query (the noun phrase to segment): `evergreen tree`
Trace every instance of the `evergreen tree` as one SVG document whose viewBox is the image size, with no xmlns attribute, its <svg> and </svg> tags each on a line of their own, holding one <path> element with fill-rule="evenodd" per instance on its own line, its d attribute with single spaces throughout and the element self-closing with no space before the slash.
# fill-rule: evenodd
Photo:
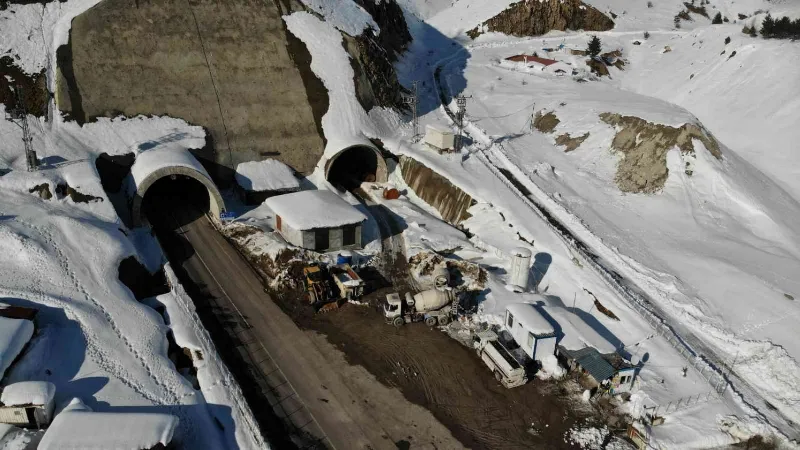
<svg viewBox="0 0 800 450">
<path fill-rule="evenodd" d="M 779 20 L 775 24 L 775 36 L 779 38 L 785 38 L 789 37 L 792 33 L 792 22 L 786 15 Z"/>
<path fill-rule="evenodd" d="M 712 20 L 712 24 L 722 24 L 722 16 L 720 12 L 717 12 L 717 13 Z"/>
<path fill-rule="evenodd" d="M 595 57 L 599 55 L 602 49 L 601 42 L 599 38 L 595 34 L 592 38 L 589 43 L 586 51 L 590 56 Z"/>
<path fill-rule="evenodd" d="M 762 23 L 761 35 L 766 38 L 770 38 L 774 36 L 775 32 L 775 21 L 768 12 Z"/>
</svg>

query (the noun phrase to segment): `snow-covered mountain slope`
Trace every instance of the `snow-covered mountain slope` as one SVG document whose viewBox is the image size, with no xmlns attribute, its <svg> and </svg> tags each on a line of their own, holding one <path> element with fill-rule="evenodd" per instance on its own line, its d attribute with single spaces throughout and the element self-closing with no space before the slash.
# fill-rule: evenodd
<svg viewBox="0 0 800 450">
<path fill-rule="evenodd" d="M 484 20 L 493 3 L 467 14 L 467 2 L 458 2 L 428 20 L 441 34 L 439 42 L 460 42 L 456 51 L 418 45 L 412 51 L 429 55 L 429 72 L 441 66 L 441 78 L 452 94 L 471 94 L 466 111 L 475 143 L 468 151 L 489 156 L 527 185 L 532 195 L 616 271 L 647 294 L 666 315 L 709 345 L 717 365 L 732 365 L 739 384 L 744 382 L 765 398 L 787 418 L 789 431 L 800 418 L 800 379 L 796 377 L 800 356 L 795 331 L 800 308 L 796 301 L 800 268 L 800 205 L 797 198 L 798 158 L 790 143 L 797 140 L 800 90 L 797 43 L 744 37 L 739 13 L 750 16 L 759 9 L 792 14 L 798 6 L 791 2 L 714 2 L 706 7 L 710 17 L 719 9 L 732 23 L 712 26 L 710 20 L 692 13 L 693 21 L 673 30 L 673 16 L 685 7 L 681 1 L 642 3 L 587 1 L 591 6 L 617 14 L 615 30 L 599 33 L 605 51 L 620 49 L 626 63 L 622 70 L 611 68 L 611 77 L 579 84 L 575 79 L 586 78 L 584 57 L 571 55 L 568 48 L 585 49 L 590 36 L 577 32 L 556 32 L 523 40 L 490 33 L 470 42 L 462 33 Z M 563 78 L 548 70 L 528 69 L 499 62 L 510 55 L 535 53 L 567 63 L 578 72 L 573 80 L 568 69 Z M 662 184 L 648 193 L 623 192 L 621 178 L 661 179 Z M 400 66 L 402 80 L 433 79 L 410 55 Z M 712 445 L 700 438 L 662 438 L 673 447 Z M 558 118 L 556 124 L 538 123 L 545 132 L 531 126 L 535 111 Z M 703 131 L 682 142 L 672 132 L 688 125 Z M 636 152 L 659 142 L 658 171 L 650 157 Z M 642 119 L 639 129 L 603 113 Z M 501 201 L 484 190 L 475 197 L 495 203 Z M 441 111 L 434 111 L 422 120 L 442 121 Z M 543 48 L 555 48 L 563 43 L 567 50 L 548 53 Z M 436 32 L 417 26 L 423 36 L 436 36 Z M 425 94 L 437 95 L 433 86 L 427 85 Z"/>
</svg>

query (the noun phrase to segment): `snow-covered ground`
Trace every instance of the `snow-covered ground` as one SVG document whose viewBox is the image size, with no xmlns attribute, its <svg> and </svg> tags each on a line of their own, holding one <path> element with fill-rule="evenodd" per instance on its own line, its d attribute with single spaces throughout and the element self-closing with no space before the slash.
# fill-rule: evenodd
<svg viewBox="0 0 800 450">
<path fill-rule="evenodd" d="M 21 129 L 9 121 L 0 121 L 0 174 L 0 267 L 0 302 L 39 309 L 38 332 L 19 361 L 6 375 L 5 383 L 38 380 L 54 383 L 57 412 L 76 396 L 97 412 L 155 412 L 176 415 L 178 423 L 175 439 L 180 448 L 265 448 L 262 437 L 235 381 L 221 361 L 179 283 L 167 268 L 173 291 L 155 299 L 165 307 L 169 323 L 145 302 L 139 302 L 117 276 L 121 260 L 132 256 L 154 271 L 164 260 L 154 238 L 145 232 L 131 231 L 122 223 L 101 185 L 94 161 L 100 153 L 123 154 L 147 148 L 151 152 L 203 147 L 206 138 L 203 130 L 178 119 L 162 118 L 102 119 L 82 127 L 63 120 L 52 104 L 49 120 L 28 117 L 35 147 L 43 164 L 38 172 L 26 172 Z M 98 1 L 74 0 L 21 6 L 15 5 L 0 13 L 0 48 L 18 58 L 17 64 L 30 74 L 46 68 L 51 88 L 54 82 L 55 49 L 67 39 L 71 19 Z M 194 361 L 200 388 L 195 390 L 192 381 L 179 373 L 167 355 L 167 332 L 173 332 L 177 345 L 196 351 Z M 97 199 L 82 203 L 56 192 L 62 183 Z M 32 438 L 26 433 L 9 433 L 3 444 L 23 445 Z M 52 197 L 46 199 L 30 188 L 44 184 Z"/>
<path fill-rule="evenodd" d="M 583 68 L 582 59 L 563 52 L 544 53 L 546 47 L 586 48 L 588 34 L 555 32 L 526 40 L 488 34 L 471 43 L 462 33 L 490 17 L 501 1 L 487 5 L 464 0 L 432 14 L 427 26 L 410 18 L 418 39 L 399 66 L 402 81 L 425 80 L 424 95 L 435 96 L 431 71 L 441 63 L 443 81 L 450 92 L 471 95 L 467 107 L 468 129 L 476 143 L 464 155 L 442 157 L 410 145 L 401 148 L 448 177 L 480 202 L 470 210 L 474 216 L 463 224 L 475 235 L 471 241 L 507 258 L 510 248 L 520 244 L 516 234 L 534 242 L 534 254 L 548 253 L 549 264 L 540 286 L 550 294 L 591 307 L 585 289 L 593 292 L 610 310 L 627 309 L 616 293 L 577 265 L 581 262 L 534 217 L 486 165 L 487 157 L 522 180 L 536 202 L 543 205 L 617 272 L 635 283 L 667 313 L 709 344 L 723 363 L 733 364 L 733 370 L 793 422 L 800 420 L 797 325 L 800 309 L 795 301 L 800 265 L 796 158 L 787 142 L 795 142 L 798 89 L 797 44 L 743 37 L 740 23 L 713 27 L 701 16 L 680 30 L 671 30 L 672 17 L 682 8 L 679 2 L 662 2 L 654 8 L 602 1 L 588 2 L 602 11 L 614 10 L 619 16 L 616 30 L 600 34 L 605 51 L 621 49 L 627 63 L 623 71 L 612 68 L 611 78 L 585 83 L 540 72 L 515 71 L 498 62 L 507 56 L 533 52 Z M 653 194 L 623 194 L 614 181 L 620 155 L 609 148 L 617 130 L 599 118 L 602 112 L 615 112 L 674 127 L 688 123 L 702 125 L 721 143 L 722 160 L 716 158 L 696 139 L 694 156 L 675 149 L 667 152 L 668 177 L 664 188 Z M 762 420 L 728 400 L 690 417 L 674 414 L 656 438 L 671 447 L 720 445 L 743 437 L 722 424 L 721 415 L 736 414 L 757 431 Z M 688 393 L 663 359 L 673 351 L 665 347 L 661 353 L 650 352 L 639 389 L 655 403 L 664 404 Z M 638 337 L 629 322 L 641 322 L 633 312 L 623 328 L 612 322 L 609 328 L 627 348 L 641 340 L 654 345 L 646 326 Z M 501 289 L 491 289 L 484 303 L 484 313 L 497 318 L 506 302 L 524 300 Z M 708 6 L 709 12 L 750 14 L 761 7 L 787 10 L 787 6 L 754 2 Z M 553 111 L 560 121 L 551 135 L 531 129 L 530 122 L 534 111 Z M 591 134 L 576 150 L 567 153 L 554 139 L 565 132 L 572 137 Z M 674 424 L 699 418 L 710 421 L 703 433 L 681 433 Z M 441 109 L 435 109 L 422 118 L 422 124 L 448 122 Z M 456 43 L 457 50 L 425 45 L 433 35 L 438 42 Z M 678 381 L 656 400 L 660 379 Z M 679 357 L 673 361 L 679 368 L 687 362 Z M 648 40 L 643 39 L 643 30 L 652 32 Z M 417 1 L 421 10 L 432 5 Z"/>
</svg>

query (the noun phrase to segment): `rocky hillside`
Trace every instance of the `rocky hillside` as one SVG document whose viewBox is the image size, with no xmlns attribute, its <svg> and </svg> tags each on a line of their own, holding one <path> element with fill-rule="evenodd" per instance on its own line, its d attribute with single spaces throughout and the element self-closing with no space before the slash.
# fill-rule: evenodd
<svg viewBox="0 0 800 450">
<path fill-rule="evenodd" d="M 509 6 L 506 10 L 473 29 L 468 34 L 473 39 L 485 32 L 498 32 L 515 36 L 532 36 L 541 35 L 553 30 L 574 30 L 603 31 L 612 29 L 614 25 L 612 19 L 593 7 L 578 0 L 523 0 Z"/>
</svg>

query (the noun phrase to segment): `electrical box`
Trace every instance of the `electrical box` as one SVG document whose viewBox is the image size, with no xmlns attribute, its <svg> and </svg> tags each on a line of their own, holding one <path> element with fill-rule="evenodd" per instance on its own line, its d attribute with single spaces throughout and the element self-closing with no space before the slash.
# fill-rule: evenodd
<svg viewBox="0 0 800 450">
<path fill-rule="evenodd" d="M 454 148 L 454 135 L 453 131 L 446 127 L 438 125 L 426 125 L 426 132 L 424 140 L 425 143 L 439 150 L 448 150 Z"/>
</svg>

